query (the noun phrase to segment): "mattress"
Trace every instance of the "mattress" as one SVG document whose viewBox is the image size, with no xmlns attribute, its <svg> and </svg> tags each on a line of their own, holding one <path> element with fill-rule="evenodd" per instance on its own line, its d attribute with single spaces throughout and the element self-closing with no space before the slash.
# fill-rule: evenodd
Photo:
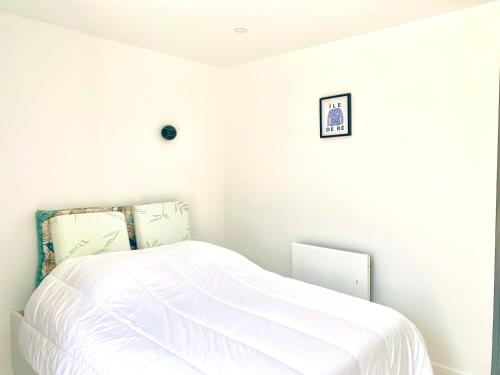
<svg viewBox="0 0 500 375">
<path fill-rule="evenodd" d="M 104 374 L 190 374 L 248 374 L 375 375 L 430 375 L 432 371 L 425 344 L 415 325 L 393 309 L 340 293 L 280 276 L 264 270 L 236 252 L 204 242 L 187 241 L 139 251 L 106 254 L 70 259 L 61 264 L 46 278 L 29 300 L 19 332 L 21 352 L 39 375 Z"/>
</svg>

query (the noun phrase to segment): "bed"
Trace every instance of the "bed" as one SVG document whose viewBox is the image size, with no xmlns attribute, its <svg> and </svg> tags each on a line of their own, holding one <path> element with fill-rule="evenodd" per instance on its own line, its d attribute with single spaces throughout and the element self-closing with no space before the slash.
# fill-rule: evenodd
<svg viewBox="0 0 500 375">
<path fill-rule="evenodd" d="M 205 242 L 184 241 L 139 251 L 118 252 L 68 259 L 47 276 L 29 300 L 19 331 L 20 349 L 28 362 L 39 375 L 82 374 L 190 374 L 260 374 L 363 375 L 431 375 L 432 371 L 424 341 L 415 326 L 401 314 L 389 308 L 350 296 L 281 276 L 264 270 L 236 252 Z"/>
</svg>

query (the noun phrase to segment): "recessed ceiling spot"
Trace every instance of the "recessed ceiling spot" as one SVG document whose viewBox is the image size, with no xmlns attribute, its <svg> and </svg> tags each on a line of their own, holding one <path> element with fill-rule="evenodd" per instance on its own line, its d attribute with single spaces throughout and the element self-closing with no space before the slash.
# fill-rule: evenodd
<svg viewBox="0 0 500 375">
<path fill-rule="evenodd" d="M 247 28 L 245 27 L 237 27 L 232 30 L 236 33 L 242 34 L 247 32 Z"/>
</svg>

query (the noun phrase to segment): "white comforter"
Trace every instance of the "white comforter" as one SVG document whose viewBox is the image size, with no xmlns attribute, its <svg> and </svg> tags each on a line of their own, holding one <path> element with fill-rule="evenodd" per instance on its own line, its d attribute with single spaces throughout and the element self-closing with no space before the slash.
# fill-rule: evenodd
<svg viewBox="0 0 500 375">
<path fill-rule="evenodd" d="M 207 243 L 190 241 L 151 249 L 77 258 L 65 262 L 46 278 L 30 299 L 19 334 L 21 349 L 28 361 L 40 375 L 107 374 L 125 375 L 236 374 L 387 375 L 427 375 L 432 373 L 425 345 L 415 326 L 398 312 L 376 304 L 267 272 L 235 252 Z"/>
</svg>

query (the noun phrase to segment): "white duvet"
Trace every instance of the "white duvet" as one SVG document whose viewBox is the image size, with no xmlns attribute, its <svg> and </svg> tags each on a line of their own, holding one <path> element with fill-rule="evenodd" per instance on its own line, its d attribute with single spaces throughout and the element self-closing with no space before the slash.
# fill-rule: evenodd
<svg viewBox="0 0 500 375">
<path fill-rule="evenodd" d="M 432 371 L 424 342 L 415 326 L 398 312 L 383 306 L 267 272 L 235 252 L 207 243 L 189 241 L 151 249 L 76 258 L 64 262 L 49 275 L 35 292 L 27 305 L 19 334 L 22 353 L 39 375 L 103 374 L 130 375 L 222 374 L 233 375 L 241 374 L 382 375 L 431 375 Z"/>
</svg>

